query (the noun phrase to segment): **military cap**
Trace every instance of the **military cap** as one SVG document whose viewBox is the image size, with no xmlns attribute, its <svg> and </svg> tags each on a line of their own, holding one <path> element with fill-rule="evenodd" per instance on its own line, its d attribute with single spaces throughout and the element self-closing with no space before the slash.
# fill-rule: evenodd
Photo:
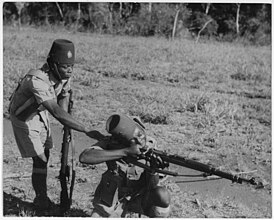
<svg viewBox="0 0 274 220">
<path fill-rule="evenodd" d="M 74 64 L 75 62 L 75 50 L 74 45 L 71 41 L 64 39 L 58 39 L 53 42 L 53 43 L 48 56 L 51 60 L 51 61 L 55 62 L 59 64 Z"/>
</svg>

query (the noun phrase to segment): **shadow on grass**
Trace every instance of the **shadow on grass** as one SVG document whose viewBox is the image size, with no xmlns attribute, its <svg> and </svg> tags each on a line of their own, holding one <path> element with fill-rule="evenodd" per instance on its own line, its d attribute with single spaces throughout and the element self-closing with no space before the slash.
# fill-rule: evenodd
<svg viewBox="0 0 274 220">
<path fill-rule="evenodd" d="M 4 216 L 12 216 L 31 217 L 36 216 L 40 217 L 42 216 L 61 217 L 60 212 L 59 205 L 53 203 L 52 208 L 51 206 L 50 210 L 44 211 L 38 211 L 34 209 L 33 203 L 23 201 L 19 198 L 14 196 L 14 195 L 4 192 L 3 195 L 3 202 L 4 210 L 3 212 Z M 67 212 L 65 216 L 68 217 L 72 216 L 75 217 L 90 217 L 87 213 L 82 210 L 73 208 Z"/>
</svg>

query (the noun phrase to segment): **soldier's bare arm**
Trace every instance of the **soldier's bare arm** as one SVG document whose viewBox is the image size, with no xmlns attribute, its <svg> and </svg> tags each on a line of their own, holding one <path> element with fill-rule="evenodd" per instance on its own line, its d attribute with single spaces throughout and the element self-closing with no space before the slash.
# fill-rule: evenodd
<svg viewBox="0 0 274 220">
<path fill-rule="evenodd" d="M 89 130 L 81 123 L 77 120 L 75 119 L 61 107 L 59 106 L 55 100 L 46 100 L 48 101 L 44 101 L 42 104 L 52 115 L 54 117 L 63 125 L 80 132 L 84 132 L 85 134 L 91 138 L 98 140 L 100 140 L 104 138 L 105 136 L 98 131 L 96 130 Z"/>
<path fill-rule="evenodd" d="M 85 150 L 81 153 L 79 157 L 79 161 L 82 163 L 91 164 L 97 164 L 112 160 L 117 160 L 127 156 L 136 156 L 141 153 L 139 148 L 142 146 L 135 144 L 137 143 L 132 142 L 130 146 L 131 147 L 126 147 L 121 149 L 107 150 L 103 149 L 91 148 Z M 99 147 L 105 148 L 105 146 L 101 146 Z M 105 145 L 107 144 L 106 142 Z"/>
<path fill-rule="evenodd" d="M 52 99 L 53 100 L 48 100 L 43 102 L 42 104 L 52 115 L 54 117 L 62 124 L 80 132 L 88 133 L 89 132 L 84 125 L 79 122 L 76 120 L 68 113 L 61 107 L 58 105 L 56 101 Z"/>
</svg>

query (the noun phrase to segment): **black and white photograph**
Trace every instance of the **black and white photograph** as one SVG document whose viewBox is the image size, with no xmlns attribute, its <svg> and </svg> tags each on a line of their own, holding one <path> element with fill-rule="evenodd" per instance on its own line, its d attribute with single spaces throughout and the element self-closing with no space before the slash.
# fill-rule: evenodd
<svg viewBox="0 0 274 220">
<path fill-rule="evenodd" d="M 209 2 L 189 1 L 123 1 L 93 1 L 65 2 L 43 1 L 30 2 L 14 1 L 1 1 L 2 29 L 1 55 L 2 63 L 2 167 L 2 203 L 1 217 L 24 218 L 40 217 L 113 218 L 253 218 L 272 219 L 272 1 Z"/>
</svg>

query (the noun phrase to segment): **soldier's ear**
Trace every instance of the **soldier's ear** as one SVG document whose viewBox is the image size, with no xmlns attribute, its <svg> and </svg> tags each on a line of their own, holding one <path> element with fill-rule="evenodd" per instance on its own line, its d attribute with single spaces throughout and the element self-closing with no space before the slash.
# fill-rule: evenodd
<svg viewBox="0 0 274 220">
<path fill-rule="evenodd" d="M 137 123 L 144 129 L 146 129 L 144 125 L 138 117 L 133 117 L 133 120 Z"/>
</svg>

